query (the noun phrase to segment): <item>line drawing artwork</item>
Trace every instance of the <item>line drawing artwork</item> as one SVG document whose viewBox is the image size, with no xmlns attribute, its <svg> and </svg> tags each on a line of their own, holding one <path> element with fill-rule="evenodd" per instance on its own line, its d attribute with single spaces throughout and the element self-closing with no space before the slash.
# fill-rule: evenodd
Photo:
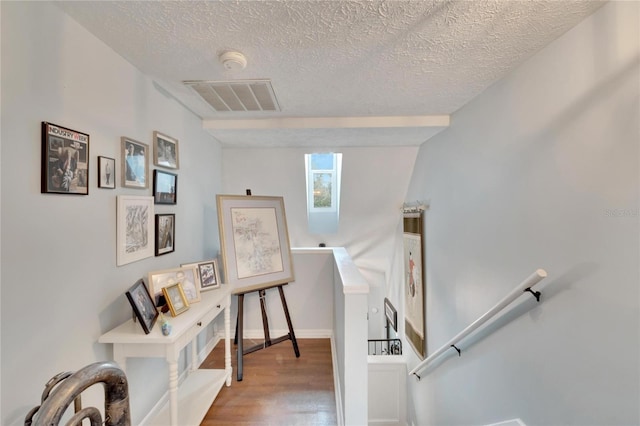
<svg viewBox="0 0 640 426">
<path fill-rule="evenodd" d="M 239 279 L 260 275 L 283 271 L 284 269 L 281 251 L 276 214 L 275 208 L 232 208 L 231 217 L 237 264 L 237 273 Z"/>
<path fill-rule="evenodd" d="M 134 253 L 147 248 L 149 241 L 149 236 L 147 233 L 147 222 L 149 219 L 148 206 L 144 205 L 131 205 L 126 207 L 126 253 Z"/>
</svg>

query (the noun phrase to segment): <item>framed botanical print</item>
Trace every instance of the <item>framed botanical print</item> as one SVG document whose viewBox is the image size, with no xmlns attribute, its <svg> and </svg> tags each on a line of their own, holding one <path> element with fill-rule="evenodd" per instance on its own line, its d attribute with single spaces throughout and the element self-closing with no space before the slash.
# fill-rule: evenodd
<svg viewBox="0 0 640 426">
<path fill-rule="evenodd" d="M 122 187 L 131 188 L 145 189 L 149 187 L 149 146 L 146 144 L 127 137 L 121 137 L 122 167 Z"/>
<path fill-rule="evenodd" d="M 153 197 L 149 196 L 129 196 L 121 195 L 117 197 L 117 222 L 116 226 L 117 234 L 116 242 L 117 246 L 117 265 L 119 266 L 140 260 L 148 257 L 152 257 L 154 253 L 154 208 Z"/>
<path fill-rule="evenodd" d="M 404 273 L 405 317 L 405 332 L 407 339 L 418 356 L 422 359 L 426 356 L 425 313 L 425 292 L 423 244 L 423 212 L 404 213 L 403 224 Z"/>
<path fill-rule="evenodd" d="M 42 122 L 41 192 L 42 193 L 50 193 L 88 195 L 89 191 L 89 135 L 84 133 L 47 122 Z"/>
<path fill-rule="evenodd" d="M 283 197 L 251 196 L 217 195 L 218 216 L 225 276 L 226 282 L 239 288 L 248 289 L 260 289 L 275 285 L 294 281 L 294 272 L 284 207 Z"/>
</svg>

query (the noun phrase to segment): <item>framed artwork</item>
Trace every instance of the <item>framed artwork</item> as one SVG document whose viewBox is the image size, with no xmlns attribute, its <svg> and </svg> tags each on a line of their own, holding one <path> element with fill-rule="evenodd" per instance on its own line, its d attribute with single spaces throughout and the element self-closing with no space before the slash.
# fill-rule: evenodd
<svg viewBox="0 0 640 426">
<path fill-rule="evenodd" d="M 129 196 L 121 195 L 117 197 L 117 236 L 116 240 L 117 248 L 117 265 L 119 266 L 140 260 L 149 257 L 153 257 L 154 251 L 153 226 L 154 208 L 153 197 L 149 196 Z"/>
<path fill-rule="evenodd" d="M 177 175 L 175 174 L 155 169 L 153 175 L 154 175 L 153 182 L 153 190 L 155 202 L 157 204 L 177 204 Z"/>
<path fill-rule="evenodd" d="M 146 335 L 150 333 L 159 315 L 148 290 L 141 278 L 134 285 L 127 290 L 126 296 L 130 303 L 134 312 L 136 318 L 140 323 Z"/>
<path fill-rule="evenodd" d="M 42 146 L 41 169 L 41 193 L 50 193 L 88 195 L 89 191 L 89 135 L 84 133 L 46 122 L 42 122 Z"/>
<path fill-rule="evenodd" d="M 217 259 L 211 259 L 213 260 L 204 261 L 196 263 L 184 264 L 180 266 L 185 267 L 196 267 L 197 281 L 201 292 L 218 288 L 219 288 L 221 284 Z"/>
<path fill-rule="evenodd" d="M 134 140 L 127 137 L 121 137 L 122 173 L 122 187 L 144 189 L 149 188 L 149 149 L 148 145 Z"/>
<path fill-rule="evenodd" d="M 150 292 L 155 301 L 157 306 L 159 297 L 163 295 L 161 290 L 165 287 L 180 283 L 189 303 L 199 302 L 201 298 L 199 287 L 196 280 L 197 274 L 195 267 L 181 267 L 163 270 L 154 271 L 148 272 L 148 280 Z"/>
<path fill-rule="evenodd" d="M 172 316 L 174 317 L 186 311 L 189 307 L 189 303 L 186 297 L 182 287 L 180 283 L 178 283 L 162 288 L 162 292 L 169 308 Z"/>
<path fill-rule="evenodd" d="M 102 156 L 98 156 L 98 187 L 101 188 L 115 189 L 116 186 L 115 181 L 115 159 L 107 157 Z"/>
<path fill-rule="evenodd" d="M 260 289 L 283 283 L 294 281 L 294 272 L 284 206 L 283 197 L 219 195 L 217 197 L 218 218 L 225 278 L 227 283 L 240 287 L 247 287 L 253 289 Z"/>
<path fill-rule="evenodd" d="M 424 262 L 422 246 L 423 242 L 423 212 L 404 213 L 403 226 L 404 266 L 405 322 L 405 332 L 407 339 L 418 356 L 423 360 L 426 354 L 425 317 L 425 301 Z"/>
<path fill-rule="evenodd" d="M 174 245 L 175 227 L 175 214 L 155 214 L 155 255 L 158 256 L 169 253 L 174 251 L 175 247 Z"/>
<path fill-rule="evenodd" d="M 171 169 L 179 169 L 179 151 L 178 140 L 156 131 L 154 131 L 154 165 L 155 165 Z"/>
</svg>

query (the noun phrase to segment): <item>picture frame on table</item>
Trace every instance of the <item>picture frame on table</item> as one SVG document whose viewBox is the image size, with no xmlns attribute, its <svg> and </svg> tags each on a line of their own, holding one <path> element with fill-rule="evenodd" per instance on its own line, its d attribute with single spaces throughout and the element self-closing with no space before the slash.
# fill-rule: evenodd
<svg viewBox="0 0 640 426">
<path fill-rule="evenodd" d="M 157 131 L 154 131 L 153 141 L 154 139 L 154 165 L 172 169 L 179 169 L 179 144 L 178 140 Z"/>
<path fill-rule="evenodd" d="M 42 122 L 41 183 L 41 193 L 50 193 L 80 195 L 88 195 L 89 191 L 89 142 L 90 138 L 88 134 L 47 122 Z"/>
<path fill-rule="evenodd" d="M 195 267 L 181 267 L 152 271 L 148 273 L 148 279 L 149 291 L 157 306 L 160 299 L 163 295 L 162 288 L 179 283 L 180 283 L 188 301 L 191 304 L 196 303 L 201 301 L 201 297 L 199 287 L 197 284 L 197 273 Z"/>
<path fill-rule="evenodd" d="M 156 169 L 153 170 L 153 191 L 155 204 L 177 204 L 177 175 L 175 174 Z"/>
<path fill-rule="evenodd" d="M 155 214 L 155 256 L 158 256 L 170 253 L 175 251 L 175 214 Z"/>
<path fill-rule="evenodd" d="M 149 187 L 149 145 L 124 136 L 121 139 L 121 150 L 122 162 L 121 166 L 122 172 L 122 186 L 127 188 L 146 189 Z"/>
<path fill-rule="evenodd" d="M 130 303 L 134 312 L 135 317 L 140 324 L 145 334 L 149 334 L 157 320 L 159 313 L 145 284 L 143 279 L 140 279 L 126 291 L 126 296 Z"/>
<path fill-rule="evenodd" d="M 152 196 L 137 196 L 119 195 L 117 198 L 116 249 L 117 267 L 154 256 L 154 204 Z"/>
<path fill-rule="evenodd" d="M 172 316 L 175 317 L 189 309 L 189 303 L 184 292 L 181 283 L 177 283 L 172 285 L 162 288 L 162 292 L 166 301 Z"/>
<path fill-rule="evenodd" d="M 223 195 L 217 194 L 217 204 L 219 228 L 221 243 L 225 282 L 238 288 L 254 290 L 291 282 L 295 279 L 285 212 L 283 197 Z"/>
<path fill-rule="evenodd" d="M 103 156 L 98 156 L 98 188 L 116 189 L 116 168 L 115 159 Z"/>
<path fill-rule="evenodd" d="M 221 283 L 217 258 L 209 260 L 194 263 L 184 264 L 180 265 L 183 267 L 196 267 L 197 281 L 201 292 L 220 288 Z"/>
</svg>

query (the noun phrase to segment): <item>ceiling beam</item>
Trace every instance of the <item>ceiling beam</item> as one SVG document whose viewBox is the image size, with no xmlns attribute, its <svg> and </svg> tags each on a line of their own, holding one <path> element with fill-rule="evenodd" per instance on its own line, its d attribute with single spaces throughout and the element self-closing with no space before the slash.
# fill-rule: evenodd
<svg viewBox="0 0 640 426">
<path fill-rule="evenodd" d="M 210 130 L 217 129 L 282 129 L 287 128 L 291 129 L 360 128 L 395 128 L 448 127 L 450 123 L 450 115 L 425 115 L 423 116 L 409 116 L 329 117 L 288 117 L 253 119 L 203 119 L 203 127 Z"/>
</svg>

